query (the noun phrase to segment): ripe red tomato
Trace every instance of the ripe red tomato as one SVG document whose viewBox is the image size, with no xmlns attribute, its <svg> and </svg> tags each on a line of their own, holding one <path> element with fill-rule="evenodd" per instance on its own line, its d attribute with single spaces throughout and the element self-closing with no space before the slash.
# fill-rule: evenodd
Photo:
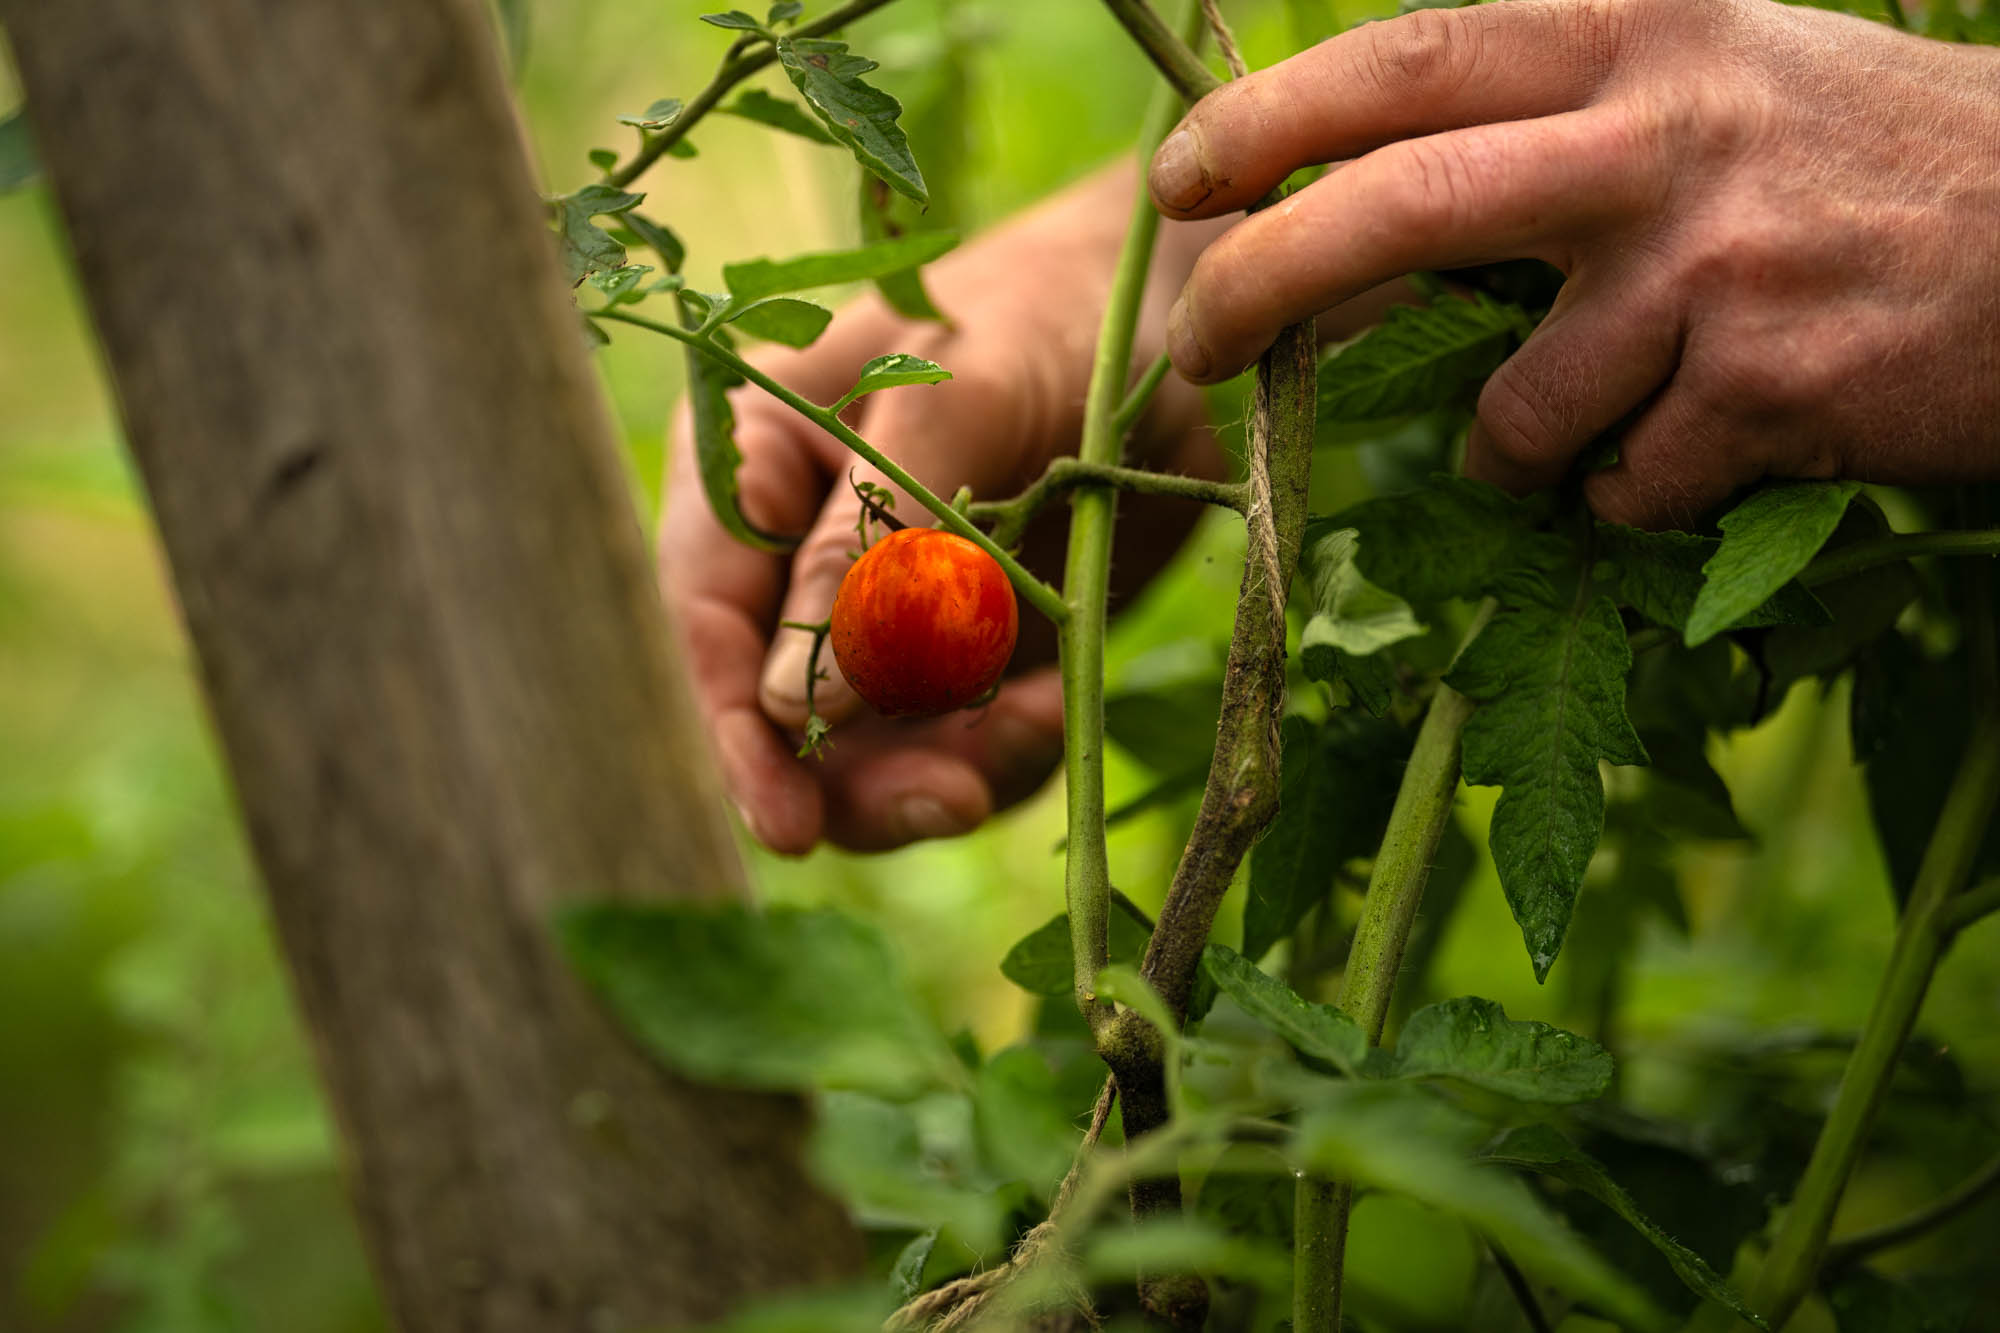
<svg viewBox="0 0 2000 1333">
<path fill-rule="evenodd" d="M 999 563 L 971 541 L 937 529 L 907 528 L 882 537 L 859 558 L 842 579 L 831 614 L 831 639 L 836 661 L 848 682 L 862 698 L 884 715 L 931 716 L 955 710 L 982 696 L 998 682 L 1016 645 L 1018 612 L 1014 591 Z"/>
</svg>

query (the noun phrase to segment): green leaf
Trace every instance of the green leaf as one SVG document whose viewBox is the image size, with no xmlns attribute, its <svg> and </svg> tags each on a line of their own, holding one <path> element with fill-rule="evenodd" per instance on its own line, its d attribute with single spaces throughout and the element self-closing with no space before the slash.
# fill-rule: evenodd
<svg viewBox="0 0 2000 1333">
<path fill-rule="evenodd" d="M 1317 528 L 1301 552 L 1300 568 L 1309 588 L 1313 611 L 1300 635 L 1301 666 L 1308 678 L 1345 687 L 1354 703 L 1378 718 L 1386 710 L 1394 685 L 1394 668 L 1387 658 L 1375 656 L 1381 649 L 1427 632 L 1427 627 L 1418 621 L 1405 601 L 1370 584 L 1358 569 L 1359 532 L 1351 528 Z"/>
<path fill-rule="evenodd" d="M 634 234 L 638 242 L 653 250 L 661 259 L 666 272 L 672 274 L 680 271 L 685 258 L 685 247 L 676 234 L 666 227 L 628 210 L 622 217 L 623 224 Z"/>
<path fill-rule="evenodd" d="M 726 322 L 754 336 L 796 348 L 809 347 L 823 332 L 832 319 L 832 311 L 815 303 L 792 297 L 775 297 L 744 305 L 734 305 L 725 318 Z"/>
<path fill-rule="evenodd" d="M 879 931 L 834 911 L 777 909 L 761 914 L 739 906 L 686 903 L 641 905 L 608 902 L 571 907 L 560 916 L 561 937 L 573 963 L 628 1031 L 665 1066 L 696 1079 L 733 1086 L 794 1091 L 847 1088 L 902 1098 L 957 1081 L 957 1063 L 904 984 L 896 960 Z"/>
<path fill-rule="evenodd" d="M 1351 1076 L 1359 1070 L 1370 1051 L 1366 1034 L 1353 1018 L 1333 1006 L 1305 1000 L 1282 981 L 1261 971 L 1247 958 L 1221 944 L 1210 944 L 1203 950 L 1200 967 L 1221 993 L 1230 997 L 1246 1014 L 1304 1055 L 1320 1060 Z"/>
<path fill-rule="evenodd" d="M 931 261 L 954 247 L 959 240 L 955 232 L 921 232 L 844 251 L 812 253 L 785 260 L 757 259 L 724 266 L 724 281 L 734 298 L 745 301 L 817 287 L 866 280 Z"/>
<path fill-rule="evenodd" d="M 525 66 L 530 43 L 532 24 L 532 0 L 495 0 L 495 14 L 500 28 L 507 59 L 507 67 L 511 78 L 518 80 Z"/>
<path fill-rule="evenodd" d="M 1236 1235 L 1199 1216 L 1152 1218 L 1133 1225 L 1100 1229 L 1092 1234 L 1083 1252 L 1083 1268 L 1086 1279 L 1109 1283 L 1130 1280 L 1136 1272 L 1194 1272 L 1211 1279 L 1220 1277 L 1251 1285 L 1268 1292 L 1289 1289 L 1293 1268 L 1288 1251 L 1256 1238 Z"/>
<path fill-rule="evenodd" d="M 1298 1166 L 1368 1188 L 1409 1197 L 1462 1221 L 1499 1245 L 1527 1274 L 1589 1304 L 1624 1327 L 1652 1332 L 1673 1326 L 1642 1290 L 1607 1264 L 1517 1178 L 1486 1169 L 1471 1158 L 1471 1149 L 1487 1133 L 1485 1125 L 1415 1087 L 1369 1081 L 1317 1080 L 1311 1089 L 1313 1103 L 1301 1117 L 1293 1150 Z"/>
<path fill-rule="evenodd" d="M 734 417 L 727 391 L 743 382 L 736 374 L 690 346 L 685 349 L 687 389 L 699 475 L 712 512 L 725 530 L 738 541 L 763 551 L 780 552 L 791 550 L 797 541 L 756 528 L 742 513 L 738 503 L 737 471 L 743 457 L 733 437 Z M 682 323 L 691 328 L 699 325 L 689 293 L 681 293 Z"/>
<path fill-rule="evenodd" d="M 1015 943 L 1000 964 L 1004 977 L 1029 993 L 1049 997 L 1067 997 L 1073 989 L 1073 968 L 1068 914 L 1059 914 Z M 1108 916 L 1108 955 L 1111 962 L 1136 964 L 1142 958 L 1150 932 L 1115 898 Z"/>
<path fill-rule="evenodd" d="M 1641 1212 L 1630 1195 L 1611 1178 L 1599 1162 L 1570 1143 L 1558 1131 L 1546 1125 L 1532 1125 L 1513 1130 L 1483 1155 L 1486 1161 L 1532 1170 L 1560 1181 L 1597 1199 L 1630 1225 L 1661 1253 L 1681 1281 L 1699 1297 L 1718 1303 L 1758 1328 L 1768 1328 L 1768 1323 L 1749 1308 L 1739 1294 L 1701 1256 L 1671 1236 Z M 1886 1333 L 1887 1325 L 1870 1325 L 1872 1333 Z"/>
<path fill-rule="evenodd" d="M 1118 1003 L 1134 1011 L 1157 1029 L 1168 1046 L 1172 1047 L 1179 1039 L 1179 1029 L 1164 1001 L 1141 974 L 1137 966 L 1130 964 L 1112 963 L 1101 970 L 1095 979 L 1093 989 L 1098 997 Z"/>
<path fill-rule="evenodd" d="M 1025 1181 L 1045 1201 L 1066 1172 L 1081 1137 L 1071 1118 L 1074 1108 L 1063 1104 L 1060 1085 L 1044 1054 L 1028 1046 L 1015 1046 L 996 1053 L 977 1073 L 973 1095 L 975 1129 L 982 1159 L 1001 1179 Z"/>
<path fill-rule="evenodd" d="M 1568 545 L 1560 538 L 1536 531 L 1537 510 L 1490 485 L 1440 474 L 1424 490 L 1369 500 L 1308 526 L 1305 542 L 1315 546 L 1339 529 L 1355 529 L 1357 546 L 1351 557 L 1362 576 L 1371 584 L 1418 603 L 1481 595 L 1513 571 L 1549 569 L 1563 561 Z"/>
<path fill-rule="evenodd" d="M 794 102 L 773 95 L 760 89 L 752 89 L 741 94 L 731 103 L 716 110 L 746 119 L 823 144 L 834 144 L 836 140 Z"/>
<path fill-rule="evenodd" d="M 1476 997 L 1461 997 L 1424 1008 L 1409 1017 L 1396 1043 L 1393 1068 L 1398 1077 L 1445 1077 L 1526 1103 L 1569 1104 L 1595 1099 L 1609 1087 L 1614 1061 L 1599 1043 L 1536 1020 L 1510 1020 L 1498 1003 Z"/>
<path fill-rule="evenodd" d="M 1105 698 L 1106 733 L 1113 741 L 1156 773 L 1169 777 L 1199 772 L 1205 781 L 1215 748 L 1221 697 L 1222 659 L 1214 644 L 1184 641 L 1150 652 L 1125 668 L 1122 685 Z"/>
<path fill-rule="evenodd" d="M 616 118 L 619 123 L 635 127 L 645 131 L 654 132 L 667 128 L 679 117 L 684 108 L 683 100 L 676 98 L 662 98 L 651 103 L 644 112 L 637 115 L 621 115 Z"/>
<path fill-rule="evenodd" d="M 599 148 L 588 151 L 587 158 L 591 164 L 608 173 L 617 165 L 619 157 L 617 151 L 607 148 Z"/>
<path fill-rule="evenodd" d="M 1685 642 L 1693 647 L 1722 632 L 1764 602 L 1808 564 L 1838 525 L 1859 486 L 1858 482 L 1797 482 L 1762 489 L 1720 519 L 1723 541 L 1704 567 L 1705 582 L 1687 619 Z"/>
<path fill-rule="evenodd" d="M 1595 531 L 1598 555 L 1615 565 L 1615 597 L 1654 623 L 1678 631 L 1684 631 L 1704 583 L 1703 568 L 1722 545 L 1717 539 L 1677 531 L 1647 532 L 1617 524 L 1599 523 Z M 1726 628 L 1733 630 L 1793 624 L 1826 624 L 1830 618 L 1826 610 L 1803 585 L 1785 580 L 1769 598 L 1748 610 Z"/>
<path fill-rule="evenodd" d="M 850 54 L 847 44 L 833 39 L 779 37 L 775 45 L 784 72 L 834 137 L 849 148 L 859 162 L 900 194 L 924 206 L 929 196 L 905 135 L 896 122 L 902 108 L 896 99 L 860 78 L 877 67 L 876 62 Z"/>
<path fill-rule="evenodd" d="M 938 383 L 952 378 L 951 372 L 925 359 L 906 354 L 889 354 L 874 358 L 864 366 L 854 386 L 829 409 L 837 413 L 864 395 L 892 387 Z"/>
<path fill-rule="evenodd" d="M 0 196 L 17 190 L 35 180 L 40 175 L 40 165 L 29 130 L 24 108 L 17 108 L 0 119 Z"/>
<path fill-rule="evenodd" d="M 766 23 L 774 26 L 779 23 L 794 21 L 803 11 L 803 3 L 799 0 L 779 0 L 770 6 L 767 12 Z"/>
<path fill-rule="evenodd" d="M 923 1291 L 923 1278 L 924 1270 L 938 1242 L 939 1229 L 932 1229 L 921 1233 L 910 1241 L 899 1254 L 892 1267 L 889 1279 L 890 1296 L 897 1306 L 903 1305 Z"/>
<path fill-rule="evenodd" d="M 1243 928 L 1243 952 L 1256 960 L 1295 929 L 1308 910 L 1328 896 L 1337 870 L 1351 858 L 1373 854 L 1385 829 L 1411 741 L 1407 731 L 1393 723 L 1338 713 L 1321 726 L 1295 715 L 1283 719 L 1280 805 L 1278 813 L 1253 849 Z"/>
<path fill-rule="evenodd" d="M 592 285 L 607 295 L 610 299 L 608 303 L 613 305 L 633 303 L 642 298 L 638 288 L 645 275 L 653 271 L 650 266 L 634 264 L 606 272 L 594 273 L 589 280 Z"/>
<path fill-rule="evenodd" d="M 604 184 L 591 184 L 555 200 L 558 208 L 557 229 L 561 259 L 572 287 L 593 271 L 619 268 L 627 262 L 624 247 L 591 221 L 593 217 L 626 213 L 643 200 L 643 195 L 626 192 Z"/>
<path fill-rule="evenodd" d="M 1521 930 L 1538 980 L 1544 979 L 1559 950 L 1584 875 L 1602 830 L 1604 801 L 1598 763 L 1645 764 L 1648 756 L 1625 714 L 1624 699 L 1631 654 L 1623 625 L 1610 598 L 1595 596 L 1578 606 L 1559 608 L 1532 601 L 1503 609 L 1467 648 L 1446 680 L 1479 704 L 1463 732 L 1463 773 L 1467 783 L 1504 788 L 1491 822 L 1490 844 L 1504 891 Z"/>
<path fill-rule="evenodd" d="M 906 318 L 945 322 L 945 317 L 931 300 L 919 269 L 913 267 L 880 275 L 874 279 L 877 290 L 892 309 Z M 859 218 L 863 240 L 872 242 L 899 238 L 909 233 L 891 217 L 895 195 L 879 180 L 864 173 L 859 182 Z"/>
<path fill-rule="evenodd" d="M 814 1130 L 807 1151 L 807 1164 L 815 1180 L 843 1199 L 865 1226 L 949 1230 L 980 1251 L 990 1251 L 999 1245 L 1005 1204 L 984 1183 L 963 1178 L 977 1168 L 969 1153 L 969 1136 L 962 1132 L 971 1111 L 961 1096 L 937 1096 L 912 1106 L 851 1092 L 826 1092 L 816 1098 Z"/>
<path fill-rule="evenodd" d="M 1447 405 L 1459 400 L 1494 371 L 1531 327 L 1524 311 L 1479 293 L 1470 299 L 1450 295 L 1427 306 L 1392 306 L 1382 323 L 1325 356 L 1319 369 L 1317 415 L 1320 422 L 1374 421 Z"/>
<path fill-rule="evenodd" d="M 752 16 L 740 10 L 732 10 L 724 12 L 700 15 L 701 21 L 720 28 L 735 30 L 743 30 L 762 33 L 764 27 Z"/>
</svg>

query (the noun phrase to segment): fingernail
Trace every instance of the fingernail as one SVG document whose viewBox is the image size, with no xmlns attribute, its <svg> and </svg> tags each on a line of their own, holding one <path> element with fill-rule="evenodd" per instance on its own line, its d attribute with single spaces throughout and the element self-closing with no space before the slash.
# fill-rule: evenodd
<svg viewBox="0 0 2000 1333">
<path fill-rule="evenodd" d="M 796 716 L 774 717 L 777 721 L 789 725 L 803 725 L 807 709 L 807 688 L 812 636 L 804 631 L 781 629 L 766 662 L 760 685 L 767 708 L 789 713 L 796 712 Z"/>
<path fill-rule="evenodd" d="M 1197 378 L 1207 375 L 1211 366 L 1211 357 L 1194 336 L 1187 307 L 1187 300 L 1184 294 L 1172 307 L 1167 318 L 1166 339 L 1170 358 L 1177 369 L 1186 377 Z"/>
<path fill-rule="evenodd" d="M 1210 196 L 1214 187 L 1202 162 L 1199 142 L 1190 129 L 1180 127 L 1166 138 L 1156 152 L 1150 170 L 1150 189 L 1157 202 L 1176 211 L 1191 210 Z"/>
<path fill-rule="evenodd" d="M 766 843 L 767 839 L 747 804 L 739 801 L 733 802 L 735 810 L 743 826 L 755 840 L 761 843 Z"/>
<path fill-rule="evenodd" d="M 917 794 L 903 797 L 896 806 L 898 819 L 906 836 L 912 840 L 951 837 L 966 831 L 967 825 L 933 796 Z"/>
</svg>

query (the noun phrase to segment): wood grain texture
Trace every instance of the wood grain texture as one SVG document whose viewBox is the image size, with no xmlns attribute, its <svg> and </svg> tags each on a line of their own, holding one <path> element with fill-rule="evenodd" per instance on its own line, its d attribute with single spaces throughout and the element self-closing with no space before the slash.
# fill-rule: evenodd
<svg viewBox="0 0 2000 1333">
<path fill-rule="evenodd" d="M 549 911 L 568 895 L 741 895 L 745 884 L 579 330 L 563 287 L 481 7 L 472 0 L 60 0 L 0 0 L 46 166 L 64 214 L 298 994 L 343 1128 L 360 1216 L 394 1316 L 406 1333 L 666 1327 L 715 1316 L 748 1293 L 852 1270 L 860 1244 L 839 1207 L 807 1184 L 798 1161 L 805 1113 L 794 1101 L 693 1087 L 657 1074 L 598 1013 L 555 953 Z"/>
</svg>

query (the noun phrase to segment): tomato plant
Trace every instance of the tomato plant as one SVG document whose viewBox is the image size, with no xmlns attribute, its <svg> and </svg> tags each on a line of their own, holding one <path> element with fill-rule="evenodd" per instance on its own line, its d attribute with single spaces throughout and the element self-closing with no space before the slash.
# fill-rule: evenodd
<svg viewBox="0 0 2000 1333">
<path fill-rule="evenodd" d="M 953 534 L 925 528 L 908 528 L 886 535 L 861 556 L 843 578 L 831 613 L 830 640 L 840 671 L 858 695 L 886 716 L 931 716 L 959 709 L 995 688 L 1012 654 L 1018 631 L 1018 612 L 1012 587 L 998 563 L 972 543 Z"/>
<path fill-rule="evenodd" d="M 797 3 L 707 17 L 739 36 L 713 88 L 639 121 L 640 148 L 555 209 L 572 275 L 602 293 L 585 313 L 592 332 L 646 328 L 685 348 L 702 486 L 737 539 L 780 551 L 737 507 L 731 392 L 770 393 L 876 468 L 949 531 L 897 533 L 857 563 L 832 610 L 835 651 L 850 680 L 885 712 L 934 712 L 982 693 L 1001 671 L 999 578 L 1056 628 L 1066 700 L 1063 910 L 1009 951 L 1002 971 L 1044 1003 L 1034 1040 L 989 1055 L 949 1043 L 915 1011 L 878 939 L 838 913 L 595 908 L 566 923 L 578 964 L 669 1065 L 705 1077 L 819 1094 L 824 1169 L 884 1235 L 885 1279 L 817 1310 L 815 1327 L 874 1327 L 893 1298 L 895 1327 L 1126 1314 L 1175 1328 L 1335 1330 L 1350 1288 L 1374 1327 L 1411 1327 L 1344 1257 L 1356 1192 L 1412 1202 L 1472 1236 L 1505 1304 L 1462 1315 L 1473 1328 L 1550 1328 L 1549 1307 L 1631 1328 L 1779 1326 L 1815 1291 L 1849 1330 L 1914 1327 L 1931 1293 L 1860 1266 L 1885 1240 L 1827 1234 L 1948 940 L 1996 902 L 1972 877 L 2000 869 L 2000 682 L 1989 571 L 1914 558 L 1995 553 L 1982 498 L 1803 481 L 1759 487 L 1705 531 L 1652 534 L 1596 520 L 1572 484 L 1523 500 L 1454 474 L 1481 385 L 1551 309 L 1562 277 L 1533 263 L 1417 282 L 1421 296 L 1351 342 L 1321 350 L 1309 324 L 1287 329 L 1236 393 L 1241 475 L 1209 484 L 1127 466 L 1120 445 L 1161 375 L 1134 362 L 1133 335 L 1158 215 L 1135 207 L 1105 313 L 1079 449 L 1022 494 L 946 502 L 841 416 L 860 396 L 942 382 L 950 369 L 904 352 L 877 356 L 834 403 L 807 400 L 736 351 L 739 334 L 807 347 L 830 316 L 796 292 L 865 280 L 910 318 L 935 316 L 920 272 L 953 238 L 882 222 L 852 251 L 726 265 L 723 293 L 688 288 L 679 241 L 626 190 L 740 80 L 775 62 L 800 101 L 757 101 L 753 118 L 852 152 L 875 200 L 929 198 L 893 99 L 867 80 L 874 66 L 825 34 L 881 4 L 858 0 L 806 22 Z M 1425 996 L 1426 914 L 1448 916 L 1476 882 L 1453 810 L 1463 786 L 1495 789 L 1484 854 L 1520 937 L 1523 974 L 1608 996 L 1641 929 L 1690 929 L 1672 866 L 1680 846 L 1748 839 L 1711 747 L 1766 720 L 1795 684 L 1852 681 L 1852 738 L 1901 903 L 1893 955 L 1826 1115 L 1752 1164 L 1615 1102 L 1620 1034 L 1515 1018 L 1481 996 Z M 1227 644 L 1199 643 L 1182 675 L 1106 686 L 1109 555 L 1117 490 L 1185 497 L 1240 520 L 1244 552 Z M 1107 2 L 1172 85 L 1141 118 L 1142 155 L 1216 78 L 1192 50 L 1202 15 L 1189 4 L 1177 36 L 1138 0 Z M 1186 834 L 1172 878 L 1129 897 L 1113 888 L 1106 829 L 1140 810 L 1166 808 Z M 1069 560 L 1060 590 L 1024 567 L 1014 549 L 1028 517 L 1059 494 L 1070 498 Z M 982 611 L 937 622 L 923 550 L 978 569 Z M 1883 719 L 1955 700 L 1966 719 L 1933 747 Z M 1106 801 L 1106 739 L 1148 770 L 1153 784 L 1116 809 Z M 1642 1160 L 1705 1191 L 1694 1209 L 1615 1173 Z M 1241 936 L 1218 938 L 1217 921 L 1232 890 L 1241 893 Z M 666 273 L 632 262 L 626 247 L 651 249 Z M 673 960 L 726 955 L 727 973 Z M 1111 1223 L 1121 1197 L 1138 1226 Z"/>
</svg>

